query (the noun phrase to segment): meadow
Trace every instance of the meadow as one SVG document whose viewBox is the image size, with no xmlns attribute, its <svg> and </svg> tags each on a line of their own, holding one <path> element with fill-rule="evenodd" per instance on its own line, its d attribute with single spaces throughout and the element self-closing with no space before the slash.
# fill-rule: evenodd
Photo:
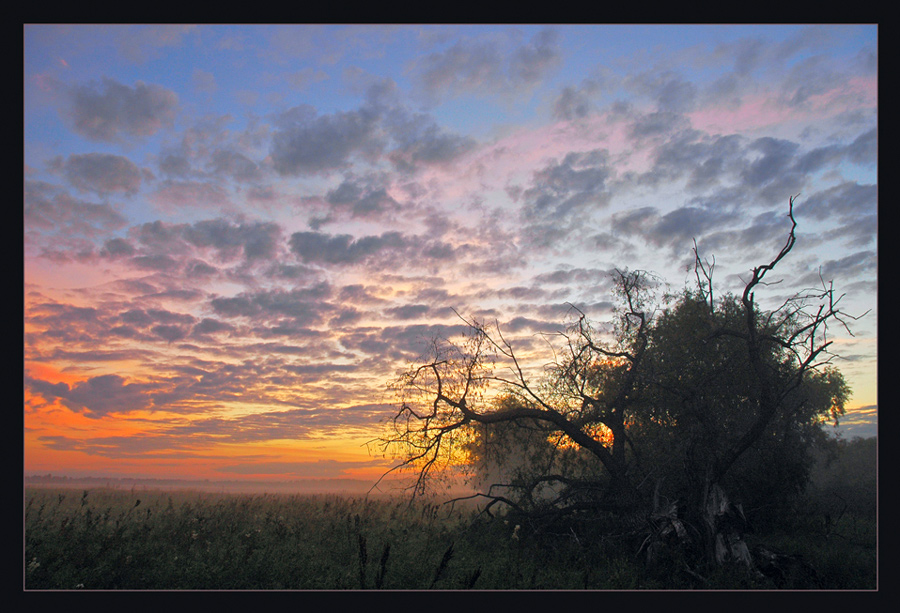
<svg viewBox="0 0 900 613">
<path fill-rule="evenodd" d="M 640 527 L 617 525 L 614 518 L 594 517 L 542 526 L 509 516 L 488 517 L 473 506 L 452 505 L 423 500 L 410 504 L 409 498 L 370 498 L 334 495 L 236 494 L 203 492 L 26 487 L 24 494 L 24 589 L 29 590 L 512 590 L 820 589 L 873 590 L 877 587 L 877 529 L 873 480 L 861 483 L 859 474 L 838 464 L 787 512 L 760 516 L 756 531 L 746 538 L 751 547 L 762 544 L 794 563 L 794 570 L 771 577 L 728 565 L 705 577 L 690 573 L 674 558 L 651 567 L 637 554 L 643 537 Z"/>
</svg>

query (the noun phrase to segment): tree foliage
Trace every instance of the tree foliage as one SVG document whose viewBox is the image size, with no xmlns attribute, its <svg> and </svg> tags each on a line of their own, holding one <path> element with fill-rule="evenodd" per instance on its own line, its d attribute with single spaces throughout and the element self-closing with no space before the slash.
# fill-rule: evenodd
<svg viewBox="0 0 900 613">
<path fill-rule="evenodd" d="M 754 267 L 741 295 L 714 293 L 714 263 L 703 260 L 694 244 L 696 285 L 660 299 L 655 295 L 656 277 L 644 271 L 616 270 L 617 309 L 611 339 L 598 333 L 582 312 L 567 330 L 549 338 L 555 354 L 548 364 L 536 369 L 530 360 L 521 359 L 498 325 L 468 320 L 470 333 L 462 343 L 435 338 L 431 354 L 396 380 L 400 406 L 382 442 L 402 457 L 401 467 L 416 470 L 415 491 L 422 492 L 430 478 L 450 467 L 468 470 L 483 497 L 533 515 L 602 508 L 660 510 L 663 500 L 681 516 L 702 524 L 726 493 L 755 504 L 768 504 L 802 488 L 809 478 L 811 448 L 824 436 L 823 423 L 839 420 L 850 392 L 840 372 L 833 366 L 829 328 L 853 320 L 839 309 L 840 298 L 830 284 L 797 293 L 772 309 L 764 309 L 756 302 L 756 291 L 769 283 L 767 276 L 794 248 L 796 223 L 791 199 L 788 216 L 791 226 L 784 246 L 770 262 Z"/>
</svg>

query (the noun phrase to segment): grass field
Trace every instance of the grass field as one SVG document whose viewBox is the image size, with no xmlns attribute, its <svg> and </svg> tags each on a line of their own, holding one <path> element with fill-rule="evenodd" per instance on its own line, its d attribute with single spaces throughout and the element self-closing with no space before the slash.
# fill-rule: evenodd
<svg viewBox="0 0 900 613">
<path fill-rule="evenodd" d="M 791 520 L 752 537 L 768 547 L 803 560 L 815 573 L 789 576 L 778 582 L 749 573 L 745 568 L 725 568 L 700 580 L 672 568 L 649 569 L 635 553 L 641 534 L 613 533 L 597 525 L 577 524 L 540 531 L 508 519 L 477 517 L 474 510 L 422 503 L 410 506 L 407 500 L 369 500 L 331 495 L 265 495 L 33 488 L 25 491 L 24 586 L 26 590 L 113 589 L 173 590 L 546 589 L 636 590 L 641 589 L 872 589 L 876 588 L 875 519 L 846 512 L 826 531 L 815 502 L 807 502 L 808 514 L 792 514 Z"/>
<path fill-rule="evenodd" d="M 708 572 L 686 563 L 679 548 L 665 550 L 651 565 L 638 553 L 648 533 L 641 526 L 595 515 L 542 526 L 509 516 L 487 517 L 473 505 L 465 507 L 396 498 L 369 499 L 342 495 L 234 494 L 193 491 L 156 491 L 131 489 L 26 487 L 24 494 L 24 589 L 29 590 L 431 590 L 584 590 L 756 589 L 871 590 L 878 589 L 877 446 L 875 439 L 858 439 L 844 446 L 838 460 L 817 466 L 809 490 L 788 509 L 748 509 L 755 530 L 744 538 L 751 550 L 778 554 L 774 572 L 760 573 L 765 567 L 723 566 Z"/>
</svg>

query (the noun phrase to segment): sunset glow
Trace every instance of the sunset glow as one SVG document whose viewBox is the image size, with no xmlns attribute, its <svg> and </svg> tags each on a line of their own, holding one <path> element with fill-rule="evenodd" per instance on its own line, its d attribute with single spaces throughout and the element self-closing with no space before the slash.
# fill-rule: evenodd
<svg viewBox="0 0 900 613">
<path fill-rule="evenodd" d="M 535 356 L 538 367 L 552 358 L 545 336 L 575 321 L 573 304 L 602 330 L 614 307 L 611 274 L 616 268 L 649 269 L 677 290 L 693 280 L 693 240 L 714 262 L 718 294 L 740 291 L 752 267 L 769 261 L 786 240 L 788 199 L 796 195 L 797 246 L 776 272 L 781 282 L 758 290 L 757 301 L 774 309 L 796 291 L 834 281 L 845 313 L 866 316 L 830 333 L 840 369 L 853 390 L 842 435 L 875 435 L 877 420 L 877 298 L 878 30 L 868 25 L 780 26 L 354 26 L 26 25 L 24 29 L 24 466 L 26 474 L 226 480 L 376 479 L 394 463 L 371 445 L 398 402 L 387 384 L 428 350 L 429 340 L 464 332 L 463 317 L 498 323 L 522 356 Z"/>
</svg>

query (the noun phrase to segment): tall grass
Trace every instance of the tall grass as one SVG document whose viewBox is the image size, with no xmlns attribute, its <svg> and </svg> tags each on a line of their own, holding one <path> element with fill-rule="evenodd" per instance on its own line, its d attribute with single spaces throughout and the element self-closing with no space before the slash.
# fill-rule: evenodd
<svg viewBox="0 0 900 613">
<path fill-rule="evenodd" d="M 37 488 L 25 490 L 24 587 L 29 590 L 114 589 L 172 590 L 214 590 L 505 589 L 660 589 L 696 587 L 778 587 L 736 575 L 708 578 L 710 585 L 697 585 L 687 576 L 651 574 L 635 555 L 634 542 L 585 525 L 542 530 L 512 519 L 478 517 L 473 509 L 453 509 L 433 503 L 409 504 L 407 500 L 369 500 L 331 495 L 246 495 L 187 492 L 140 492 L 99 489 L 80 491 Z M 788 549 L 801 547 L 829 588 L 866 589 L 874 588 L 874 534 L 858 523 L 854 549 L 845 537 L 802 541 L 799 529 L 786 533 L 780 545 Z M 850 518 L 844 517 L 838 529 L 850 539 Z"/>
</svg>

